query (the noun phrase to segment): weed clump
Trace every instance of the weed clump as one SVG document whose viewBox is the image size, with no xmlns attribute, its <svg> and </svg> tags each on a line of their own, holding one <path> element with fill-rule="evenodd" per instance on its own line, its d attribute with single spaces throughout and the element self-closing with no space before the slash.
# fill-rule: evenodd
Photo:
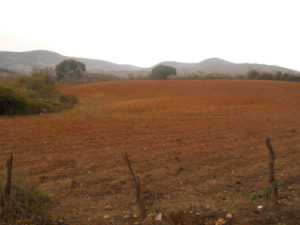
<svg viewBox="0 0 300 225">
<path fill-rule="evenodd" d="M 12 185 L 11 192 L 9 198 L 10 199 L 6 198 L 4 192 L 5 186 L 1 178 L 0 185 L 0 191 L 1 195 L 0 202 L 0 225 L 52 225 L 57 224 L 51 217 L 48 211 L 52 204 L 51 199 L 45 194 L 40 191 L 35 185 L 26 183 L 21 181 L 14 182 Z"/>
</svg>

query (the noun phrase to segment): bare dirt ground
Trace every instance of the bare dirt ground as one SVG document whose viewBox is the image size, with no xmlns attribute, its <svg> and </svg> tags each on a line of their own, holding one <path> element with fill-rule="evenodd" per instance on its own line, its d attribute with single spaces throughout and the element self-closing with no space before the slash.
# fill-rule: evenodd
<svg viewBox="0 0 300 225">
<path fill-rule="evenodd" d="M 82 85 L 62 85 L 62 91 L 80 96 L 80 104 L 71 110 L 55 114 L 7 117 L 0 117 L 0 146 L 1 156 L 0 169 L 4 170 L 5 159 L 12 150 L 15 155 L 15 175 L 40 184 L 41 189 L 54 198 L 57 204 L 52 213 L 67 220 L 71 225 L 125 224 L 124 220 L 117 222 L 126 214 L 136 214 L 135 195 L 132 181 L 126 165 L 121 156 L 122 152 L 127 151 L 131 158 L 135 170 L 142 180 L 143 194 L 148 212 L 163 212 L 163 218 L 178 210 L 188 218 L 189 211 L 208 214 L 208 225 L 229 213 L 234 216 L 226 224 L 281 224 L 300 225 L 300 83 L 293 82 L 218 80 L 209 81 L 132 81 L 104 82 Z M 276 176 L 279 186 L 280 203 L 276 206 L 263 198 L 268 179 L 268 154 L 264 141 L 266 136 L 270 136 L 277 156 L 275 168 Z M 198 222 L 180 222 L 179 218 L 176 223 L 188 225 L 202 223 Z M 257 205 L 264 205 L 264 210 L 260 213 L 256 211 Z M 112 205 L 112 210 L 105 210 L 106 205 Z M 126 223 L 134 224 L 133 220 Z M 106 215 L 108 220 L 102 219 Z"/>
</svg>

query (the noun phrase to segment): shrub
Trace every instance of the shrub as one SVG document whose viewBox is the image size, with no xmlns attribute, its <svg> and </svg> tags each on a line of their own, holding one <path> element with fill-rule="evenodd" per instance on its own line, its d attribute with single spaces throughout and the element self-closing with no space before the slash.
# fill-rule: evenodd
<svg viewBox="0 0 300 225">
<path fill-rule="evenodd" d="M 17 181 L 16 183 L 13 183 L 11 192 L 10 199 L 5 201 L 3 195 L 4 185 L 1 181 L 0 186 L 0 191 L 1 195 L 0 202 L 0 225 L 49 225 L 55 224 L 53 220 L 48 212 L 52 204 L 50 198 L 39 190 L 36 186 L 32 184 L 28 184 L 21 181 Z"/>
<path fill-rule="evenodd" d="M 16 92 L 14 89 L 2 86 L 0 86 L 0 115 L 8 115 L 25 113 L 27 109 L 27 103 L 25 98 L 17 93 Z"/>
<path fill-rule="evenodd" d="M 0 115 L 28 114 L 42 113 L 47 112 L 56 112 L 73 107 L 78 101 L 77 97 L 69 95 L 65 95 L 60 93 L 56 82 L 54 78 L 50 76 L 42 74 L 35 73 L 29 77 L 23 77 L 19 79 L 4 81 L 0 87 Z"/>
</svg>

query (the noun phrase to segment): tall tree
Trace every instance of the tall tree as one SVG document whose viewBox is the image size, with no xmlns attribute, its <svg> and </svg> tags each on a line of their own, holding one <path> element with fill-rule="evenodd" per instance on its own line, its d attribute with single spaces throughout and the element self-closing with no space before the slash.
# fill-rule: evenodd
<svg viewBox="0 0 300 225">
<path fill-rule="evenodd" d="M 167 79 L 168 76 L 172 75 L 176 75 L 177 73 L 176 69 L 170 66 L 161 65 L 157 65 L 159 66 L 154 67 L 151 72 L 151 76 L 150 74 L 151 79 L 160 79 L 164 80 Z"/>
<path fill-rule="evenodd" d="M 63 61 L 57 65 L 56 66 L 55 70 L 57 75 L 57 79 L 60 81 L 67 78 L 80 78 L 86 70 L 86 67 L 84 63 L 72 59 L 68 59 Z"/>
</svg>

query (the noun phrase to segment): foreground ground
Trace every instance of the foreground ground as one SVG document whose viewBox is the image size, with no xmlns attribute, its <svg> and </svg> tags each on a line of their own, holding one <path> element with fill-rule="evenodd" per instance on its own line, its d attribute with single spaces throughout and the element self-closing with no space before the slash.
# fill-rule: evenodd
<svg viewBox="0 0 300 225">
<path fill-rule="evenodd" d="M 73 225 L 104 224 L 103 216 L 117 217 L 136 212 L 133 184 L 121 155 L 126 150 L 131 157 L 134 168 L 143 181 L 143 193 L 149 213 L 163 211 L 163 216 L 180 209 L 189 211 L 215 213 L 216 219 L 230 213 L 234 216 L 230 224 L 300 224 L 300 83 L 263 81 L 136 81 L 106 82 L 83 85 L 62 86 L 62 91 L 80 96 L 80 104 L 71 110 L 60 113 L 29 116 L 0 117 L 0 152 L 3 160 L 12 150 L 15 155 L 15 174 L 40 184 L 41 189 L 51 195 L 58 202 L 53 214 L 64 218 Z M 279 185 L 280 203 L 277 207 L 262 198 L 268 179 L 268 154 L 264 142 L 266 136 L 270 136 L 277 155 L 276 167 L 276 175 Z M 259 205 L 264 205 L 264 211 L 258 214 L 255 209 Z M 112 205 L 111 211 L 103 209 L 108 205 Z M 4 170 L 4 160 L 0 161 L 0 166 Z"/>
</svg>

